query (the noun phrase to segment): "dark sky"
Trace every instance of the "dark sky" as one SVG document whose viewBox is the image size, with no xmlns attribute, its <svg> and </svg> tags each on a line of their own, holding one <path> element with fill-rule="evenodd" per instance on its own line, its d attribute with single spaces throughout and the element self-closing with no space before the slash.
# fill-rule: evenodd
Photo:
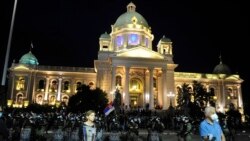
<svg viewBox="0 0 250 141">
<path fill-rule="evenodd" d="M 164 35 L 172 39 L 173 43 L 174 60 L 179 66 L 176 71 L 211 73 L 215 65 L 219 63 L 218 55 L 222 52 L 223 62 L 229 66 L 234 73 L 239 73 L 244 80 L 243 91 L 244 95 L 250 92 L 248 87 L 250 83 L 249 68 L 249 63 L 244 63 L 247 57 L 243 54 L 247 52 L 249 46 L 248 42 L 249 36 L 249 18 L 247 4 L 240 1 L 220 0 L 212 0 L 199 2 L 170 0 L 133 0 L 137 7 L 137 11 L 145 17 L 152 29 L 152 33 L 156 36 L 153 43 L 155 49 L 160 38 Z M 132 0 L 40 0 L 19 0 L 18 2 L 16 18 L 11 49 L 10 63 L 14 59 L 18 61 L 23 54 L 28 52 L 30 48 L 30 42 L 32 41 L 34 45 L 33 52 L 39 61 L 40 65 L 45 65 L 93 67 L 93 60 L 97 58 L 97 54 L 99 47 L 99 36 L 106 31 L 110 34 L 111 28 L 111 24 L 114 24 L 117 18 L 126 11 L 126 5 Z M 2 12 L 1 19 L 0 60 L 0 65 L 3 65 L 8 36 L 14 0 L 2 0 L 1 8 Z"/>
</svg>

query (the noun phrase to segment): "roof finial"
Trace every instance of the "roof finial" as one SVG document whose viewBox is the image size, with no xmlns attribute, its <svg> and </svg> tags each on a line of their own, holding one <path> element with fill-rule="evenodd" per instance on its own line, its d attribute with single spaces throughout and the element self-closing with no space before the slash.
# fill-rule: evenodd
<svg viewBox="0 0 250 141">
<path fill-rule="evenodd" d="M 220 62 L 220 64 L 223 64 L 221 52 L 219 56 Z"/>
<path fill-rule="evenodd" d="M 33 42 L 31 41 L 30 49 L 30 53 L 32 51 L 33 47 Z"/>
<path fill-rule="evenodd" d="M 130 2 L 127 6 L 127 12 L 134 12 L 136 9 L 136 7 L 134 3 L 132 2 Z"/>
</svg>

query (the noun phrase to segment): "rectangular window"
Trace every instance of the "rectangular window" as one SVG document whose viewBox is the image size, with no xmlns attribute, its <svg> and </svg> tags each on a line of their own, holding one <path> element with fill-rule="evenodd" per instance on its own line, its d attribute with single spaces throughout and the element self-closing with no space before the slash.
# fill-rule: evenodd
<svg viewBox="0 0 250 141">
<path fill-rule="evenodd" d="M 139 39 L 139 35 L 137 34 L 129 34 L 128 39 L 128 44 L 131 45 L 137 45 L 141 42 L 139 42 L 140 40 Z"/>
<path fill-rule="evenodd" d="M 148 38 L 145 38 L 145 46 L 148 47 Z"/>
<path fill-rule="evenodd" d="M 117 47 L 121 47 L 123 44 L 124 40 L 122 36 L 117 36 L 116 39 L 116 45 Z"/>
</svg>

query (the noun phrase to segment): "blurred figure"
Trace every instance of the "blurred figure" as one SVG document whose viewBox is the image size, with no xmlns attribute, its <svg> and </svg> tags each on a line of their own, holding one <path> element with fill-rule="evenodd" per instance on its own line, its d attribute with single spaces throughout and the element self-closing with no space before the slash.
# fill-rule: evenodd
<svg viewBox="0 0 250 141">
<path fill-rule="evenodd" d="M 8 130 L 8 128 L 7 130 L 6 124 L 3 117 L 3 113 L 4 112 L 0 111 L 0 141 L 4 141 L 8 139 L 8 133 L 9 135 Z"/>
<path fill-rule="evenodd" d="M 148 134 L 147 141 L 160 141 L 162 140 L 160 134 L 164 131 L 164 127 L 165 128 L 163 123 L 161 122 L 159 117 L 151 117 L 153 118 L 149 121 L 148 126 Z"/>
<path fill-rule="evenodd" d="M 181 122 L 181 129 L 179 133 L 177 134 L 178 136 L 178 140 L 181 141 L 181 140 L 186 141 L 191 141 L 192 138 L 191 137 L 192 126 L 191 122 L 189 118 L 185 116 L 182 116 L 181 119 L 180 124 Z"/>
<path fill-rule="evenodd" d="M 233 141 L 235 141 L 235 137 L 237 129 L 239 129 L 237 130 L 241 129 L 242 126 L 241 121 L 241 114 L 235 107 L 233 103 L 230 103 L 229 106 L 229 111 L 226 112 L 227 118 L 227 123 L 229 131 L 229 135 L 232 140 Z"/>
<path fill-rule="evenodd" d="M 206 107 L 204 112 L 205 116 L 205 119 L 201 122 L 200 127 L 200 134 L 202 141 L 226 141 L 222 130 L 221 127 L 218 122 L 218 116 L 215 111 L 215 108 L 213 107 Z"/>
</svg>

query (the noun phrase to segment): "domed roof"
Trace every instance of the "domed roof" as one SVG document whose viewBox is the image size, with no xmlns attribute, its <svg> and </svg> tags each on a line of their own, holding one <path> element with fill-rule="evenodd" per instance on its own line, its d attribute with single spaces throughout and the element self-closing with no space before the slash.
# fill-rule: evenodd
<svg viewBox="0 0 250 141">
<path fill-rule="evenodd" d="M 137 12 L 135 11 L 136 7 L 132 2 L 127 5 L 127 12 L 122 14 L 122 15 L 119 16 L 114 25 L 114 27 L 117 27 L 129 24 L 133 24 L 134 23 L 145 26 L 145 27 L 149 27 L 149 26 L 147 22 L 143 16 Z"/>
<path fill-rule="evenodd" d="M 20 64 L 34 65 L 38 65 L 39 64 L 37 58 L 33 55 L 31 51 L 23 55 L 19 61 Z"/>
<path fill-rule="evenodd" d="M 161 39 L 162 42 L 172 42 L 170 38 L 165 37 L 165 34 Z"/>
<path fill-rule="evenodd" d="M 101 34 L 100 38 L 111 38 L 109 34 L 106 32 L 102 34 Z"/>
<path fill-rule="evenodd" d="M 220 64 L 216 65 L 213 71 L 213 73 L 218 74 L 227 74 L 227 75 L 231 74 L 231 72 L 230 68 L 226 65 L 221 62 L 223 61 L 220 61 Z"/>
</svg>

